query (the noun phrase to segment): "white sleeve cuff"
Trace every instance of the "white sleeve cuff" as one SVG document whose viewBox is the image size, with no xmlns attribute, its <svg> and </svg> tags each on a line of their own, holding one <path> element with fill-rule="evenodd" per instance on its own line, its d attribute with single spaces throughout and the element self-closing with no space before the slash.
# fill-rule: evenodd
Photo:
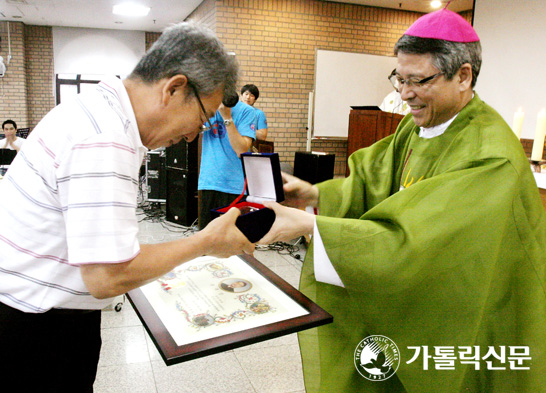
<svg viewBox="0 0 546 393">
<path fill-rule="evenodd" d="M 314 269 L 315 277 L 317 281 L 342 287 L 345 287 L 339 276 L 335 270 L 327 254 L 315 220 L 313 233 L 314 251 Z"/>
</svg>

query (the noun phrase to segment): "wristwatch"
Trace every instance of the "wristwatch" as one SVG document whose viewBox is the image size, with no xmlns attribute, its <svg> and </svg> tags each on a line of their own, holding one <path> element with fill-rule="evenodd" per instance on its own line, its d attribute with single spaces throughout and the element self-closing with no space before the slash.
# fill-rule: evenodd
<svg viewBox="0 0 546 393">
<path fill-rule="evenodd" d="M 233 119 L 225 119 L 224 122 L 224 124 L 226 127 L 233 123 Z"/>
</svg>

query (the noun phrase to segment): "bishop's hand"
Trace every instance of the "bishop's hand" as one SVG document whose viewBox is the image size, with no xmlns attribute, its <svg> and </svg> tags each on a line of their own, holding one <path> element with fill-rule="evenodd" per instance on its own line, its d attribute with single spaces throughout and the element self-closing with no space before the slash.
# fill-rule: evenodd
<svg viewBox="0 0 546 393">
<path fill-rule="evenodd" d="M 263 238 L 258 241 L 258 244 L 269 244 L 281 241 L 286 242 L 305 235 L 312 234 L 315 222 L 315 216 L 302 210 L 281 205 L 275 202 L 265 202 L 264 206 L 274 211 L 276 216 L 275 220 L 270 230 Z"/>
<path fill-rule="evenodd" d="M 283 188 L 285 195 L 285 200 L 282 204 L 293 207 L 304 209 L 308 206 L 314 207 L 318 207 L 319 197 L 319 192 L 318 188 L 310 183 L 289 174 L 282 172 L 283 184 L 284 182 Z"/>
</svg>

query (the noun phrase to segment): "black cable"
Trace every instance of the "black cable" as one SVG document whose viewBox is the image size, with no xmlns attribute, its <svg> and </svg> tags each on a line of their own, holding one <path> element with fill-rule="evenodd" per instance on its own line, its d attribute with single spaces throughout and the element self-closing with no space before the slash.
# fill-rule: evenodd
<svg viewBox="0 0 546 393">
<path fill-rule="evenodd" d="M 197 219 L 188 227 L 166 221 L 166 213 L 165 211 L 159 202 L 152 202 L 147 200 L 148 191 L 146 185 L 146 176 L 145 174 L 139 177 L 139 186 L 138 184 L 139 192 L 137 198 L 137 216 L 140 217 L 138 222 L 148 221 L 154 223 L 159 223 L 170 232 L 180 233 L 184 235 L 190 234 L 196 231 Z"/>
<path fill-rule="evenodd" d="M 161 225 L 170 232 L 179 233 L 181 233 L 185 235 L 194 233 L 198 230 L 196 228 L 197 222 L 197 218 L 192 224 L 191 226 L 187 227 L 179 224 L 173 223 L 166 221 L 165 220 L 161 222 Z"/>
<path fill-rule="evenodd" d="M 139 220 L 139 222 L 146 221 L 158 223 L 165 220 L 165 211 L 161 207 L 160 203 L 147 202 L 143 202 L 138 206 L 137 211 L 137 215 L 144 215 L 144 217 Z"/>
<path fill-rule="evenodd" d="M 146 221 L 159 223 L 165 220 L 165 212 L 162 208 L 159 202 L 152 202 L 147 200 L 148 191 L 146 188 L 146 175 L 139 176 L 139 193 L 137 197 L 137 216 L 141 216 L 144 215 L 144 217 L 139 220 L 139 222 Z"/>
<path fill-rule="evenodd" d="M 301 258 L 300 254 L 296 254 L 301 250 L 297 243 L 293 245 L 285 242 L 277 242 L 267 245 L 257 245 L 256 248 L 257 251 L 275 251 L 282 255 L 288 255 L 296 259 L 300 260 Z"/>
</svg>

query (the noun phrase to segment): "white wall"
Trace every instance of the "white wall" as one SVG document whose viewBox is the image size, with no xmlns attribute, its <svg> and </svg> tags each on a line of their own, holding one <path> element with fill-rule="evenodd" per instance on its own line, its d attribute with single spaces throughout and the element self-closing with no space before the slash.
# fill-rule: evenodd
<svg viewBox="0 0 546 393">
<path fill-rule="evenodd" d="M 349 114 L 352 106 L 379 106 L 387 94 L 394 89 L 387 78 L 396 66 L 398 60 L 394 56 L 379 56 L 366 54 L 324 50 L 316 49 L 315 75 L 313 137 L 348 138 Z"/>
<path fill-rule="evenodd" d="M 74 28 L 62 27 L 53 27 L 54 74 L 76 74 L 115 75 L 125 76 L 129 74 L 145 52 L 145 32 L 136 31 Z"/>
<path fill-rule="evenodd" d="M 474 12 L 474 27 L 480 37 L 483 50 L 483 63 L 476 87 L 477 92 L 483 100 L 495 108 L 500 113 L 511 127 L 514 114 L 521 105 L 525 114 L 521 138 L 533 139 L 539 110 L 546 108 L 546 0 L 476 0 Z"/>
</svg>

